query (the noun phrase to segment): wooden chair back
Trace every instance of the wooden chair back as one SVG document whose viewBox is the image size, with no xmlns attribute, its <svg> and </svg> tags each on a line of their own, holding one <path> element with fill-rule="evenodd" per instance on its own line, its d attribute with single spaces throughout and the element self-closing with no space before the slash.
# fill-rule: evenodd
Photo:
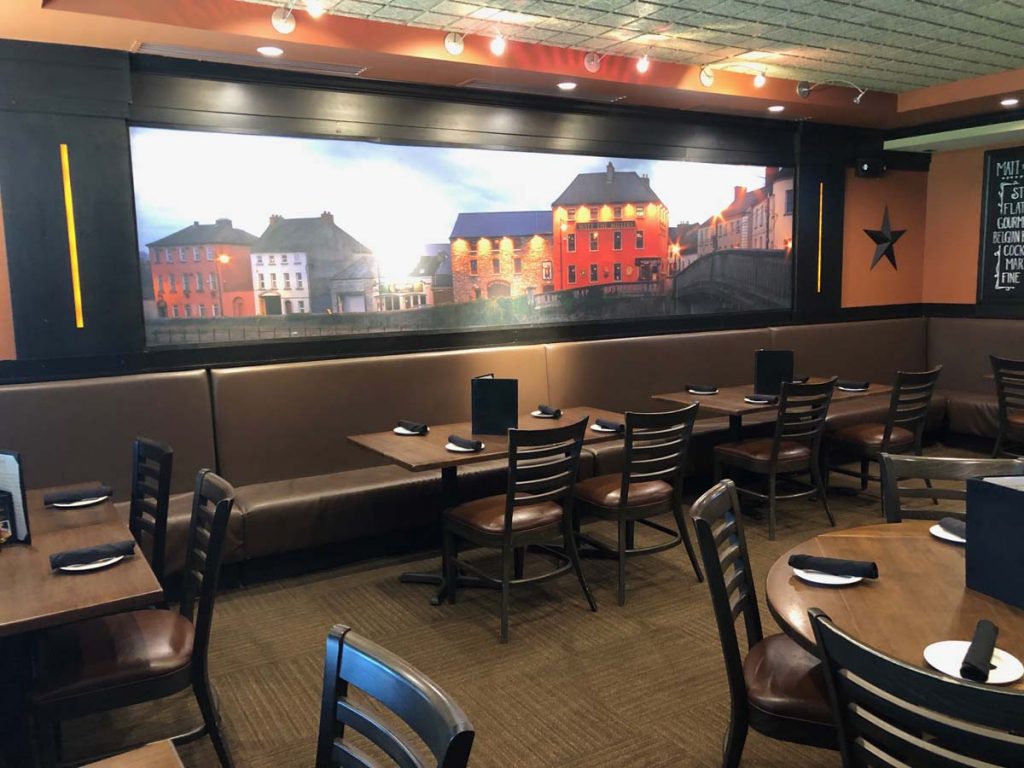
<svg viewBox="0 0 1024 768">
<path fill-rule="evenodd" d="M 942 366 L 940 365 L 930 370 L 921 372 L 898 371 L 890 400 L 890 406 L 883 437 L 883 451 L 887 448 L 894 427 L 899 426 L 913 433 L 915 449 L 920 449 L 923 433 L 927 418 L 932 397 Z"/>
<path fill-rule="evenodd" d="M 1024 410 L 1024 361 L 998 357 L 993 355 L 990 358 L 996 385 L 1000 424 L 1005 424 L 1008 410 Z"/>
<path fill-rule="evenodd" d="M 741 519 L 739 498 L 734 482 L 727 479 L 719 482 L 695 501 L 690 512 L 695 528 L 720 638 L 733 708 L 746 708 L 747 696 L 743 672 L 743 662 L 736 625 L 738 618 L 743 617 L 748 650 L 764 638 L 757 600 L 754 577 L 752 573 Z"/>
<path fill-rule="evenodd" d="M 810 614 L 839 734 L 843 765 L 847 768 L 875 766 L 1024 766 L 1024 735 L 1019 734 L 1024 718 L 1024 693 L 953 679 L 891 659 L 858 642 L 833 624 L 829 617 L 816 608 Z"/>
<path fill-rule="evenodd" d="M 662 480 L 673 484 L 675 503 L 681 500 L 682 482 L 688 450 L 699 403 L 694 403 L 684 408 L 668 412 L 650 413 L 626 412 L 625 417 L 625 466 L 620 493 L 620 507 L 627 507 L 630 484 Z"/>
<path fill-rule="evenodd" d="M 939 519 L 949 516 L 963 516 L 964 510 L 940 510 L 931 505 L 919 507 L 905 504 L 909 500 L 950 500 L 966 502 L 966 484 L 953 488 L 934 486 L 930 481 L 964 481 L 975 477 L 1024 475 L 1024 459 L 990 459 L 896 455 L 885 453 L 880 456 L 883 513 L 887 522 L 892 523 L 900 522 L 904 519 Z M 929 481 L 929 486 L 908 488 L 899 484 L 906 480 L 916 480 Z"/>
<path fill-rule="evenodd" d="M 431 680 L 392 653 L 353 632 L 347 626 L 337 625 L 330 630 L 326 644 L 322 698 L 315 768 L 345 767 L 374 768 L 382 764 L 346 738 L 346 729 L 352 729 L 385 753 L 393 764 L 402 768 L 464 768 L 468 763 L 474 735 L 472 726 L 459 706 Z M 376 711 L 363 707 L 350 697 L 350 685 L 367 694 L 400 718 L 424 743 L 434 759 L 429 762 L 425 761 L 415 741 L 387 726 Z"/>
<path fill-rule="evenodd" d="M 165 587 L 165 566 L 168 511 L 173 461 L 173 450 L 166 444 L 139 436 L 133 443 L 133 455 L 131 496 L 129 510 L 129 529 L 142 551 L 149 553 L 149 562 L 154 574 L 161 585 Z"/>
<path fill-rule="evenodd" d="M 780 443 L 784 440 L 801 442 L 810 446 L 814 457 L 818 453 L 825 428 L 827 415 L 837 378 L 834 377 L 824 382 L 816 383 L 805 383 L 785 382 L 782 386 L 774 436 L 772 459 L 777 457 Z"/>
<path fill-rule="evenodd" d="M 194 624 L 193 664 L 201 673 L 205 670 L 215 599 L 228 523 L 234 499 L 234 490 L 229 483 L 207 468 L 197 473 L 186 555 L 180 613 Z"/>
<path fill-rule="evenodd" d="M 505 536 L 511 537 L 513 511 L 517 507 L 550 502 L 561 503 L 566 514 L 570 514 L 574 488 L 578 472 L 579 461 L 588 417 L 571 424 L 554 428 L 533 430 L 509 429 L 509 469 L 504 528 Z"/>
</svg>

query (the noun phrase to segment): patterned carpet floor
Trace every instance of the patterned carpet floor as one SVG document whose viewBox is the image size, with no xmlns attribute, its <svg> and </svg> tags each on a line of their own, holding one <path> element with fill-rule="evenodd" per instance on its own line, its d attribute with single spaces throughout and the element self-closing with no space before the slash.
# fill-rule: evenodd
<svg viewBox="0 0 1024 768">
<path fill-rule="evenodd" d="M 720 766 L 721 744 L 728 717 L 728 696 L 720 648 L 706 586 L 697 582 L 681 547 L 628 562 L 627 606 L 616 606 L 614 564 L 591 559 L 583 563 L 600 610 L 590 613 L 573 577 L 512 591 L 511 643 L 499 645 L 497 593 L 489 590 L 464 590 L 456 605 L 430 606 L 430 587 L 399 584 L 399 572 L 437 568 L 437 554 L 401 563 L 394 560 L 320 572 L 223 592 L 216 607 L 209 669 L 237 768 L 305 768 L 313 764 L 325 636 L 331 625 L 342 622 L 400 655 L 436 681 L 463 706 L 477 732 L 471 765 L 481 768 Z M 66 724 L 67 755 L 160 738 L 190 729 L 199 715 L 189 696 L 183 696 Z M 770 565 L 789 548 L 827 529 L 821 505 L 812 500 L 783 503 L 780 509 L 777 541 L 768 541 L 766 522 L 746 518 L 745 525 L 767 634 L 777 630 L 764 605 L 763 584 Z M 839 765 L 836 753 L 784 744 L 750 733 L 743 765 L 814 768 Z M 881 522 L 877 484 L 862 496 L 835 488 L 829 499 L 840 528 Z M 188 768 L 216 766 L 214 751 L 206 738 L 178 749 Z M 964 452 L 936 448 L 930 454 L 960 455 Z M 486 553 L 470 553 L 470 559 L 487 560 Z M 544 563 L 528 560 L 527 571 Z M 601 533 L 603 523 L 587 529 Z"/>
</svg>

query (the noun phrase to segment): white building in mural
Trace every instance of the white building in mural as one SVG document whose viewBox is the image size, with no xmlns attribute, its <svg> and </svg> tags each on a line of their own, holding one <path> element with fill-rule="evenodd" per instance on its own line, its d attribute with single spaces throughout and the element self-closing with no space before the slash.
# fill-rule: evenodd
<svg viewBox="0 0 1024 768">
<path fill-rule="evenodd" d="M 310 312 L 310 302 L 307 253 L 258 252 L 253 251 L 251 255 L 253 282 L 256 301 L 256 314 L 261 315 L 304 314 Z"/>
</svg>

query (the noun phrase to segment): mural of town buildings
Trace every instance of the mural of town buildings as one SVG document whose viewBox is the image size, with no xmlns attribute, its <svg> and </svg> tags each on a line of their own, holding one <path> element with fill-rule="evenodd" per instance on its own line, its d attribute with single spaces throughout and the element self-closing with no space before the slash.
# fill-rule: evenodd
<svg viewBox="0 0 1024 768">
<path fill-rule="evenodd" d="M 412 147 L 339 140 L 298 139 L 132 128 L 132 145 L 148 340 L 151 345 L 248 342 L 263 339 L 521 325 L 788 308 L 791 294 L 794 191 L 792 169 L 433 147 Z M 218 184 L 195 184 L 200 178 L 217 178 Z"/>
</svg>

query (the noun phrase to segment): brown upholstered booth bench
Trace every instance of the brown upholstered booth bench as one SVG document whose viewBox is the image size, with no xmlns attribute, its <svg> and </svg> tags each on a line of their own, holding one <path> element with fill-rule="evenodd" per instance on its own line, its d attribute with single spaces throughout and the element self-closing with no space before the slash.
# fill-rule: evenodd
<svg viewBox="0 0 1024 768">
<path fill-rule="evenodd" d="M 655 394 L 681 389 L 687 382 L 733 386 L 751 382 L 753 352 L 761 347 L 794 349 L 798 373 L 891 382 L 897 369 L 922 369 L 941 362 L 945 367 L 929 421 L 932 434 L 943 427 L 972 434 L 994 435 L 995 396 L 987 393 L 988 352 L 1024 357 L 1024 321 L 912 318 L 805 326 L 792 326 L 271 365 L 0 386 L 0 448 L 22 452 L 27 486 L 42 487 L 94 480 L 113 485 L 118 502 L 128 497 L 132 439 L 140 434 L 169 443 L 175 451 L 168 564 L 171 574 L 180 568 L 193 476 L 200 467 L 214 468 L 237 487 L 237 499 L 231 521 L 226 562 L 235 563 L 328 545 L 343 548 L 355 558 L 368 538 L 402 535 L 429 547 L 438 544 L 440 474 L 411 473 L 349 443 L 348 435 L 389 429 L 400 418 L 446 423 L 469 420 L 469 379 L 483 373 L 519 378 L 521 407 L 545 402 L 560 406 L 586 404 L 615 411 L 648 411 L 673 407 L 650 399 Z M 467 499 L 502 491 L 506 465 L 499 461 L 470 465 L 460 477 L 460 494 Z M 708 473 L 712 445 L 728 438 L 726 419 L 702 418 L 694 430 L 691 473 Z M 834 425 L 885 418 L 889 396 L 879 394 L 836 405 L 828 419 Z M 621 442 L 585 448 L 581 469 L 583 478 L 621 469 Z M 770 429 L 771 413 L 744 421 L 750 432 Z M 991 430 L 980 429 L 966 414 L 991 413 Z"/>
</svg>

